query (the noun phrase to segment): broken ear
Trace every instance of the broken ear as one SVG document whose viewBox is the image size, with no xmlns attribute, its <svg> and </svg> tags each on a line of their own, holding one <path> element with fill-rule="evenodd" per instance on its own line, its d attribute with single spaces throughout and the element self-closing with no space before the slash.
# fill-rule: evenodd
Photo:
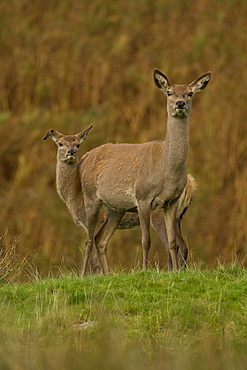
<svg viewBox="0 0 247 370">
<path fill-rule="evenodd" d="M 56 142 L 59 135 L 62 135 L 59 132 L 53 129 L 50 129 L 47 133 L 43 138 L 43 140 L 45 140 L 49 138 L 49 137 L 53 138 L 51 139 Z"/>
<path fill-rule="evenodd" d="M 90 126 L 81 132 L 76 135 L 79 140 L 80 144 L 81 143 L 87 138 L 87 136 L 93 127 L 93 125 L 90 125 Z"/>
</svg>

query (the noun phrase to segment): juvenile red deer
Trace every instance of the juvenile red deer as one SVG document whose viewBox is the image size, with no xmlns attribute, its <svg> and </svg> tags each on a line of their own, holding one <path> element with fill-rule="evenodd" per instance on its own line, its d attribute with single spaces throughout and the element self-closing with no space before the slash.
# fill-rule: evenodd
<svg viewBox="0 0 247 370">
<path fill-rule="evenodd" d="M 178 270 L 178 261 L 176 247 L 176 217 L 178 200 L 184 189 L 187 181 L 186 166 L 189 144 L 189 116 L 192 104 L 192 96 L 206 87 L 211 77 L 210 71 L 188 85 L 171 85 L 167 77 L 156 69 L 154 75 L 154 81 L 157 87 L 167 95 L 167 108 L 168 114 L 166 140 L 161 142 L 151 142 L 140 144 L 106 144 L 96 148 L 84 155 L 79 165 L 79 170 L 84 198 L 87 222 L 87 237 L 85 245 L 85 255 L 83 267 L 83 276 L 87 273 L 88 262 L 92 247 L 95 241 L 98 250 L 104 273 L 108 275 L 109 271 L 107 256 L 107 244 L 127 211 L 138 209 L 142 237 L 143 259 L 143 266 L 146 267 L 148 263 L 148 254 L 150 247 L 150 212 L 157 208 L 163 208 L 169 248 L 171 255 L 172 266 L 173 270 Z M 107 208 L 107 220 L 94 238 L 100 210 L 103 205 Z"/>
<path fill-rule="evenodd" d="M 49 130 L 43 139 L 45 140 L 50 137 L 56 143 L 57 147 L 56 185 L 58 194 L 66 204 L 76 224 L 86 230 L 87 226 L 83 195 L 81 188 L 80 179 L 78 169 L 78 153 L 80 145 L 86 138 L 93 126 L 92 125 L 76 135 L 64 135 L 53 129 Z M 187 247 L 181 235 L 180 226 L 181 220 L 194 195 L 196 188 L 196 182 L 192 176 L 188 174 L 188 181 L 179 200 L 179 206 L 177 211 L 176 222 L 177 228 L 176 230 L 177 244 L 180 250 L 179 255 L 182 263 L 186 263 L 187 255 Z M 158 209 L 151 213 L 151 223 L 165 247 L 168 248 L 166 231 L 163 213 L 163 209 Z M 127 212 L 118 227 L 120 229 L 138 229 L 140 226 L 139 218 L 137 213 L 131 213 Z M 93 246 L 92 261 L 92 271 L 95 272 L 99 270 L 99 266 L 98 254 L 95 246 Z M 101 228 L 106 218 L 105 208 L 103 207 L 99 216 L 98 223 L 96 227 L 96 233 Z M 171 261 L 169 249 L 167 249 L 168 257 L 168 266 L 171 270 Z"/>
</svg>

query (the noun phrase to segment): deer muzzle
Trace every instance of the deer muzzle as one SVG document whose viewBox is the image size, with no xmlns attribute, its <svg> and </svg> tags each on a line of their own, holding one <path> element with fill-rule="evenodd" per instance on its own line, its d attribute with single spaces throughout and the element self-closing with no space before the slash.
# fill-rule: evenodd
<svg viewBox="0 0 247 370">
<path fill-rule="evenodd" d="M 176 107 L 177 105 L 176 110 L 178 108 L 179 109 L 183 109 L 185 106 L 185 101 L 181 100 L 178 100 L 176 103 Z"/>
<path fill-rule="evenodd" d="M 71 149 L 67 151 L 65 162 L 70 163 L 74 163 L 76 156 L 76 151 L 73 149 Z"/>
</svg>

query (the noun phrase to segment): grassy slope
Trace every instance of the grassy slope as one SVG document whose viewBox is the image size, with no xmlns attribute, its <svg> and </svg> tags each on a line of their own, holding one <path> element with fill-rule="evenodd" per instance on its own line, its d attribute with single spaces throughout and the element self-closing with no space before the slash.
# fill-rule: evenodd
<svg viewBox="0 0 247 370">
<path fill-rule="evenodd" d="M 56 194 L 55 183 L 56 150 L 54 143 L 41 141 L 48 129 L 54 128 L 63 133 L 76 133 L 93 122 L 94 129 L 81 148 L 81 155 L 91 148 L 107 142 L 140 142 L 164 138 L 166 127 L 166 99 L 154 85 L 152 75 L 153 69 L 158 68 L 164 72 L 172 83 L 189 83 L 208 70 L 212 70 L 212 80 L 205 91 L 195 96 L 190 121 L 190 150 L 188 160 L 188 171 L 192 173 L 198 182 L 197 196 L 183 222 L 183 229 L 193 253 L 196 262 L 202 261 L 211 266 L 217 265 L 217 260 L 230 262 L 235 254 L 244 264 L 247 247 L 246 217 L 247 209 L 247 128 L 246 124 L 247 44 L 246 22 L 247 4 L 246 0 L 205 1 L 167 0 L 124 1 L 120 0 L 72 0 L 37 1 L 27 0 L 0 0 L 0 47 L 1 51 L 0 68 L 0 179 L 0 237 L 8 230 L 7 243 L 11 243 L 19 235 L 18 251 L 25 255 L 38 250 L 35 262 L 40 272 L 46 275 L 52 265 L 81 266 L 81 255 L 79 247 L 84 245 L 85 234 L 75 225 L 65 206 Z M 121 260 L 122 266 L 135 267 L 134 259 L 141 260 L 140 245 L 140 233 L 118 231 L 109 245 L 110 266 L 115 270 Z M 154 264 L 156 251 L 162 266 L 166 264 L 164 248 L 154 234 L 149 260 Z"/>
<path fill-rule="evenodd" d="M 140 271 L 130 274 L 122 273 L 105 278 L 101 276 L 92 276 L 82 279 L 72 276 L 65 276 L 58 279 L 49 279 L 27 284 L 1 286 L 0 294 L 2 304 L 1 315 L 1 334 L 0 361 L 4 361 L 14 368 L 18 362 L 22 368 L 54 368 L 58 365 L 62 368 L 79 368 L 82 360 L 85 368 L 97 368 L 100 363 L 101 368 L 113 369 L 150 368 L 196 368 L 196 361 L 200 359 L 202 369 L 233 368 L 244 368 L 245 352 L 247 341 L 246 313 L 247 301 L 246 270 L 234 267 L 216 269 L 212 272 L 191 270 L 186 272 L 168 273 L 154 270 Z M 84 322 L 94 322 L 93 326 L 83 329 L 79 325 Z"/>
</svg>

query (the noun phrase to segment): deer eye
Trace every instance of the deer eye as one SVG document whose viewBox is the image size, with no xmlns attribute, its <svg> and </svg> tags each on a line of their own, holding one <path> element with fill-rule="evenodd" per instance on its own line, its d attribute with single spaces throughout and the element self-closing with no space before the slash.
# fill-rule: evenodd
<svg viewBox="0 0 247 370">
<path fill-rule="evenodd" d="M 187 94 L 189 95 L 187 96 L 192 97 L 193 96 L 193 92 L 191 92 Z"/>
<path fill-rule="evenodd" d="M 169 91 L 166 92 L 167 96 L 172 96 L 172 93 Z"/>
<path fill-rule="evenodd" d="M 79 148 L 80 146 L 80 144 L 77 144 L 76 147 Z"/>
<path fill-rule="evenodd" d="M 62 144 L 64 143 L 60 142 L 57 144 L 61 147 L 64 145 Z"/>
</svg>

